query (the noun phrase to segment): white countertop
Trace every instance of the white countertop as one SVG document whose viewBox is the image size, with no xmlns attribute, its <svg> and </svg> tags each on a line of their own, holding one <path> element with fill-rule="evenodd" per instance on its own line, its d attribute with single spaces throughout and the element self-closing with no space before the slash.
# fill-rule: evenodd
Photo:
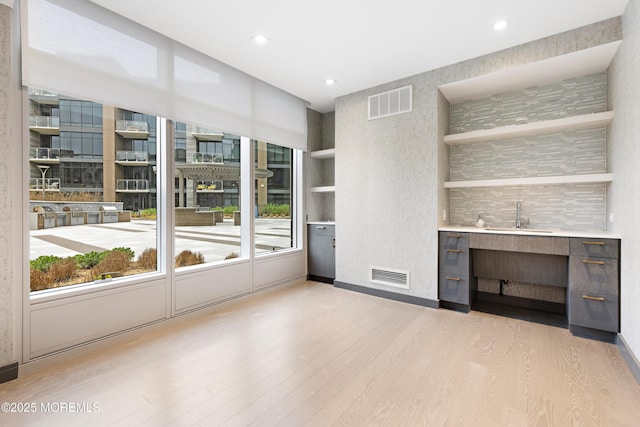
<svg viewBox="0 0 640 427">
<path fill-rule="evenodd" d="M 465 232 L 472 233 L 497 234 L 514 235 L 544 236 L 553 237 L 568 237 L 591 238 L 597 238 L 618 239 L 622 238 L 619 234 L 606 231 L 576 231 L 552 230 L 536 231 L 536 229 L 523 229 L 497 228 L 487 227 L 483 228 L 472 226 L 461 226 L 453 225 L 451 226 L 443 226 L 438 228 L 438 231 Z"/>
<path fill-rule="evenodd" d="M 316 225 L 335 225 L 335 221 L 307 221 L 307 224 Z"/>
</svg>

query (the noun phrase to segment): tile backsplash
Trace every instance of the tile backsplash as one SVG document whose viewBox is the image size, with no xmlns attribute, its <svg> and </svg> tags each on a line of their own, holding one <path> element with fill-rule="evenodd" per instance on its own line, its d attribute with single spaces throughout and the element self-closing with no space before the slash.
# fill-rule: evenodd
<svg viewBox="0 0 640 427">
<path fill-rule="evenodd" d="M 450 146 L 450 180 L 454 181 L 592 174 L 606 173 L 606 129 L 601 127 L 495 141 Z M 502 227 L 515 226 L 516 202 L 522 201 L 522 216 L 531 228 L 547 228 L 567 230 L 606 230 L 606 184 L 602 183 L 519 186 L 458 188 L 449 190 L 450 224 L 472 225 L 481 214 L 488 225 Z M 606 111 L 606 96 L 605 73 L 600 73 L 551 84 L 464 102 L 451 106 L 450 132 L 455 133 Z"/>
</svg>

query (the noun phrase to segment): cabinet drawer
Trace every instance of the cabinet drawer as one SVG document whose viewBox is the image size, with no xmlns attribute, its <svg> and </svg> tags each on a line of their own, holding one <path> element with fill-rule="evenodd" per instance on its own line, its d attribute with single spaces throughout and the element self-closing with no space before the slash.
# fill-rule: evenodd
<svg viewBox="0 0 640 427">
<path fill-rule="evenodd" d="M 439 299 L 445 301 L 452 302 L 460 304 L 469 305 L 469 280 L 468 276 L 452 274 L 442 273 L 439 276 Z"/>
<path fill-rule="evenodd" d="M 605 293 L 587 293 L 581 290 L 571 290 L 569 297 L 569 324 L 612 332 L 618 332 L 619 328 L 619 304 L 617 295 L 613 295 Z"/>
<path fill-rule="evenodd" d="M 602 239 L 580 238 L 570 238 L 570 255 L 593 257 L 612 258 L 619 258 L 619 240 L 615 239 Z"/>
<path fill-rule="evenodd" d="M 465 248 L 463 249 L 455 249 L 447 248 L 445 249 L 441 249 L 439 255 L 439 271 L 442 272 L 467 275 L 469 270 L 469 250 Z"/>
<path fill-rule="evenodd" d="M 316 236 L 328 236 L 335 237 L 335 225 L 309 224 L 308 225 L 308 234 Z"/>
<path fill-rule="evenodd" d="M 581 256 L 571 256 L 569 262 L 569 289 L 574 290 L 601 292 L 605 292 L 611 294 L 618 295 L 618 262 L 616 259 Z"/>
<path fill-rule="evenodd" d="M 440 232 L 440 250 L 447 249 L 463 249 L 467 250 L 469 247 L 469 233 L 445 232 Z"/>
</svg>

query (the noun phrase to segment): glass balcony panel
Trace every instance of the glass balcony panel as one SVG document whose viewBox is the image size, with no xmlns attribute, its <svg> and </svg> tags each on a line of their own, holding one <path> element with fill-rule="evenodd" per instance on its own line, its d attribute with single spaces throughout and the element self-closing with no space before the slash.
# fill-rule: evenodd
<svg viewBox="0 0 640 427">
<path fill-rule="evenodd" d="M 139 121 L 118 120 L 116 123 L 116 131 L 121 132 L 144 132 L 148 133 L 149 130 L 147 122 Z"/>
</svg>

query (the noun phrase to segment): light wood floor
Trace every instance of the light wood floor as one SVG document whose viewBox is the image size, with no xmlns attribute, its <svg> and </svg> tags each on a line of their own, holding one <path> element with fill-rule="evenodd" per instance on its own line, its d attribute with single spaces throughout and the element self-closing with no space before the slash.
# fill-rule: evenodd
<svg viewBox="0 0 640 427">
<path fill-rule="evenodd" d="M 73 357 L 0 386 L 0 402 L 75 402 L 99 405 L 99 412 L 67 414 L 39 412 L 21 415 L 0 413 L 0 425 L 91 426 L 115 425 L 226 426 L 419 426 L 509 426 L 640 425 L 640 388 L 615 345 L 574 337 L 566 330 L 477 312 L 465 314 L 410 305 L 343 290 L 324 284 L 309 282 L 233 301 L 134 338 L 125 339 L 108 348 Z"/>
</svg>

